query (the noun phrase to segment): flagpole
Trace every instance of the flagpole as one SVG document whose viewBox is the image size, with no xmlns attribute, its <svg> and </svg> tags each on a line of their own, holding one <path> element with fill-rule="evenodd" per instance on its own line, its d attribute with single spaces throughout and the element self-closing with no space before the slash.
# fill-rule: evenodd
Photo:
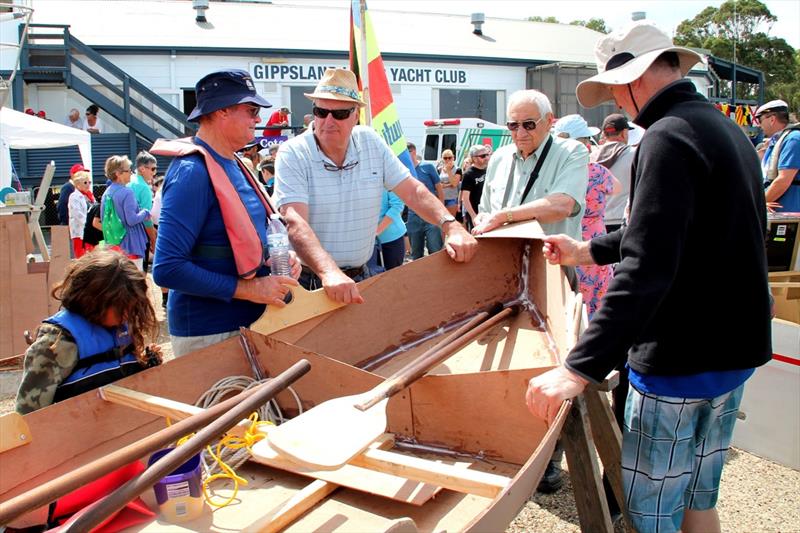
<svg viewBox="0 0 800 533">
<path fill-rule="evenodd" d="M 359 61 L 359 73 L 362 84 L 362 96 L 366 106 L 364 115 L 365 117 L 366 126 L 371 126 L 372 122 L 372 117 L 369 92 L 369 73 L 368 69 L 369 57 L 367 50 L 367 35 L 366 12 L 366 0 L 359 0 L 361 27 L 361 57 Z"/>
</svg>

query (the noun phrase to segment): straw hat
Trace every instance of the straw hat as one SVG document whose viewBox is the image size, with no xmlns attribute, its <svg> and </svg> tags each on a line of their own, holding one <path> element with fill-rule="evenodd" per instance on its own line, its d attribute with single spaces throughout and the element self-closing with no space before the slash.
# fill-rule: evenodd
<svg viewBox="0 0 800 533">
<path fill-rule="evenodd" d="M 704 62 L 703 56 L 687 48 L 675 46 L 669 36 L 649 21 L 639 21 L 625 29 L 605 36 L 599 40 L 595 48 L 595 52 L 598 74 L 578 84 L 576 92 L 581 105 L 588 108 L 594 107 L 613 98 L 610 86 L 628 84 L 641 77 L 656 59 L 665 52 L 675 52 L 679 55 L 681 73 L 684 77 L 697 62 Z"/>
<path fill-rule="evenodd" d="M 364 106 L 366 105 L 359 97 L 358 87 L 356 78 L 353 72 L 345 69 L 340 69 L 328 68 L 316 87 L 312 94 L 304 93 L 305 96 L 310 99 L 324 99 L 355 103 L 359 106 Z"/>
</svg>

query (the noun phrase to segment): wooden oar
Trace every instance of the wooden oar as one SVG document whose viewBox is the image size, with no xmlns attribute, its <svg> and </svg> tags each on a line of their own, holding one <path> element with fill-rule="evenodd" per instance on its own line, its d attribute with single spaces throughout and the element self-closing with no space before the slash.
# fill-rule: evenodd
<svg viewBox="0 0 800 533">
<path fill-rule="evenodd" d="M 503 309 L 492 316 L 491 312 L 482 312 L 376 387 L 362 394 L 342 397 L 327 401 L 270 431 L 269 440 L 272 447 L 301 465 L 317 469 L 336 469 L 364 450 L 385 431 L 387 423 L 386 412 L 388 398 L 407 387 L 426 373 L 489 329 L 516 312 L 519 308 L 515 306 Z"/>
<path fill-rule="evenodd" d="M 236 424 L 242 418 L 263 405 L 310 370 L 311 364 L 305 359 L 299 361 L 270 381 L 258 387 L 256 392 L 203 429 L 198 432 L 182 445 L 174 449 L 154 463 L 144 472 L 93 504 L 67 523 L 60 529 L 64 533 L 90 531 L 164 477 L 168 475 Z"/>
<path fill-rule="evenodd" d="M 258 392 L 276 387 L 286 387 L 293 381 L 285 378 L 280 380 L 281 376 L 287 375 L 288 370 L 273 380 L 243 392 L 200 413 L 191 416 L 155 433 L 39 486 L 4 502 L 0 503 L 0 524 L 6 524 L 31 511 L 48 504 L 98 478 L 173 442 L 180 438 L 201 428 L 220 417 Z"/>
</svg>

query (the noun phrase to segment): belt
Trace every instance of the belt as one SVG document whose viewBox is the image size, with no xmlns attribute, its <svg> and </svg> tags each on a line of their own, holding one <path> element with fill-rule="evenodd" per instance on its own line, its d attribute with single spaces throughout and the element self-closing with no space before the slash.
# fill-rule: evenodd
<svg viewBox="0 0 800 533">
<path fill-rule="evenodd" d="M 353 278 L 362 274 L 364 270 L 365 265 L 362 265 L 358 267 L 351 267 L 339 268 L 347 277 Z M 311 269 L 304 265 L 302 268 L 303 273 L 316 276 L 316 275 Z"/>
</svg>

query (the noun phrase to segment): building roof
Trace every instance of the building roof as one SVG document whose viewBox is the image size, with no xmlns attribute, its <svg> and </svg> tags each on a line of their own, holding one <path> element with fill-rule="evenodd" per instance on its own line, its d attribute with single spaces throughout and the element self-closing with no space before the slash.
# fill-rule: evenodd
<svg viewBox="0 0 800 533">
<path fill-rule="evenodd" d="M 175 49 L 180 51 L 192 49 L 205 52 L 240 52 L 297 55 L 329 54 L 346 56 L 349 48 L 349 2 L 342 7 L 326 7 L 243 2 L 211 2 L 206 14 L 208 23 L 196 23 L 192 2 L 186 0 L 33 0 L 35 23 L 71 25 L 70 32 L 88 45 L 102 49 Z M 601 34 L 586 27 L 486 17 L 482 36 L 473 34 L 470 16 L 383 11 L 373 6 L 369 11 L 382 53 L 394 59 L 434 59 L 484 63 L 488 61 L 518 63 L 561 62 L 594 63 L 593 48 Z"/>
</svg>

